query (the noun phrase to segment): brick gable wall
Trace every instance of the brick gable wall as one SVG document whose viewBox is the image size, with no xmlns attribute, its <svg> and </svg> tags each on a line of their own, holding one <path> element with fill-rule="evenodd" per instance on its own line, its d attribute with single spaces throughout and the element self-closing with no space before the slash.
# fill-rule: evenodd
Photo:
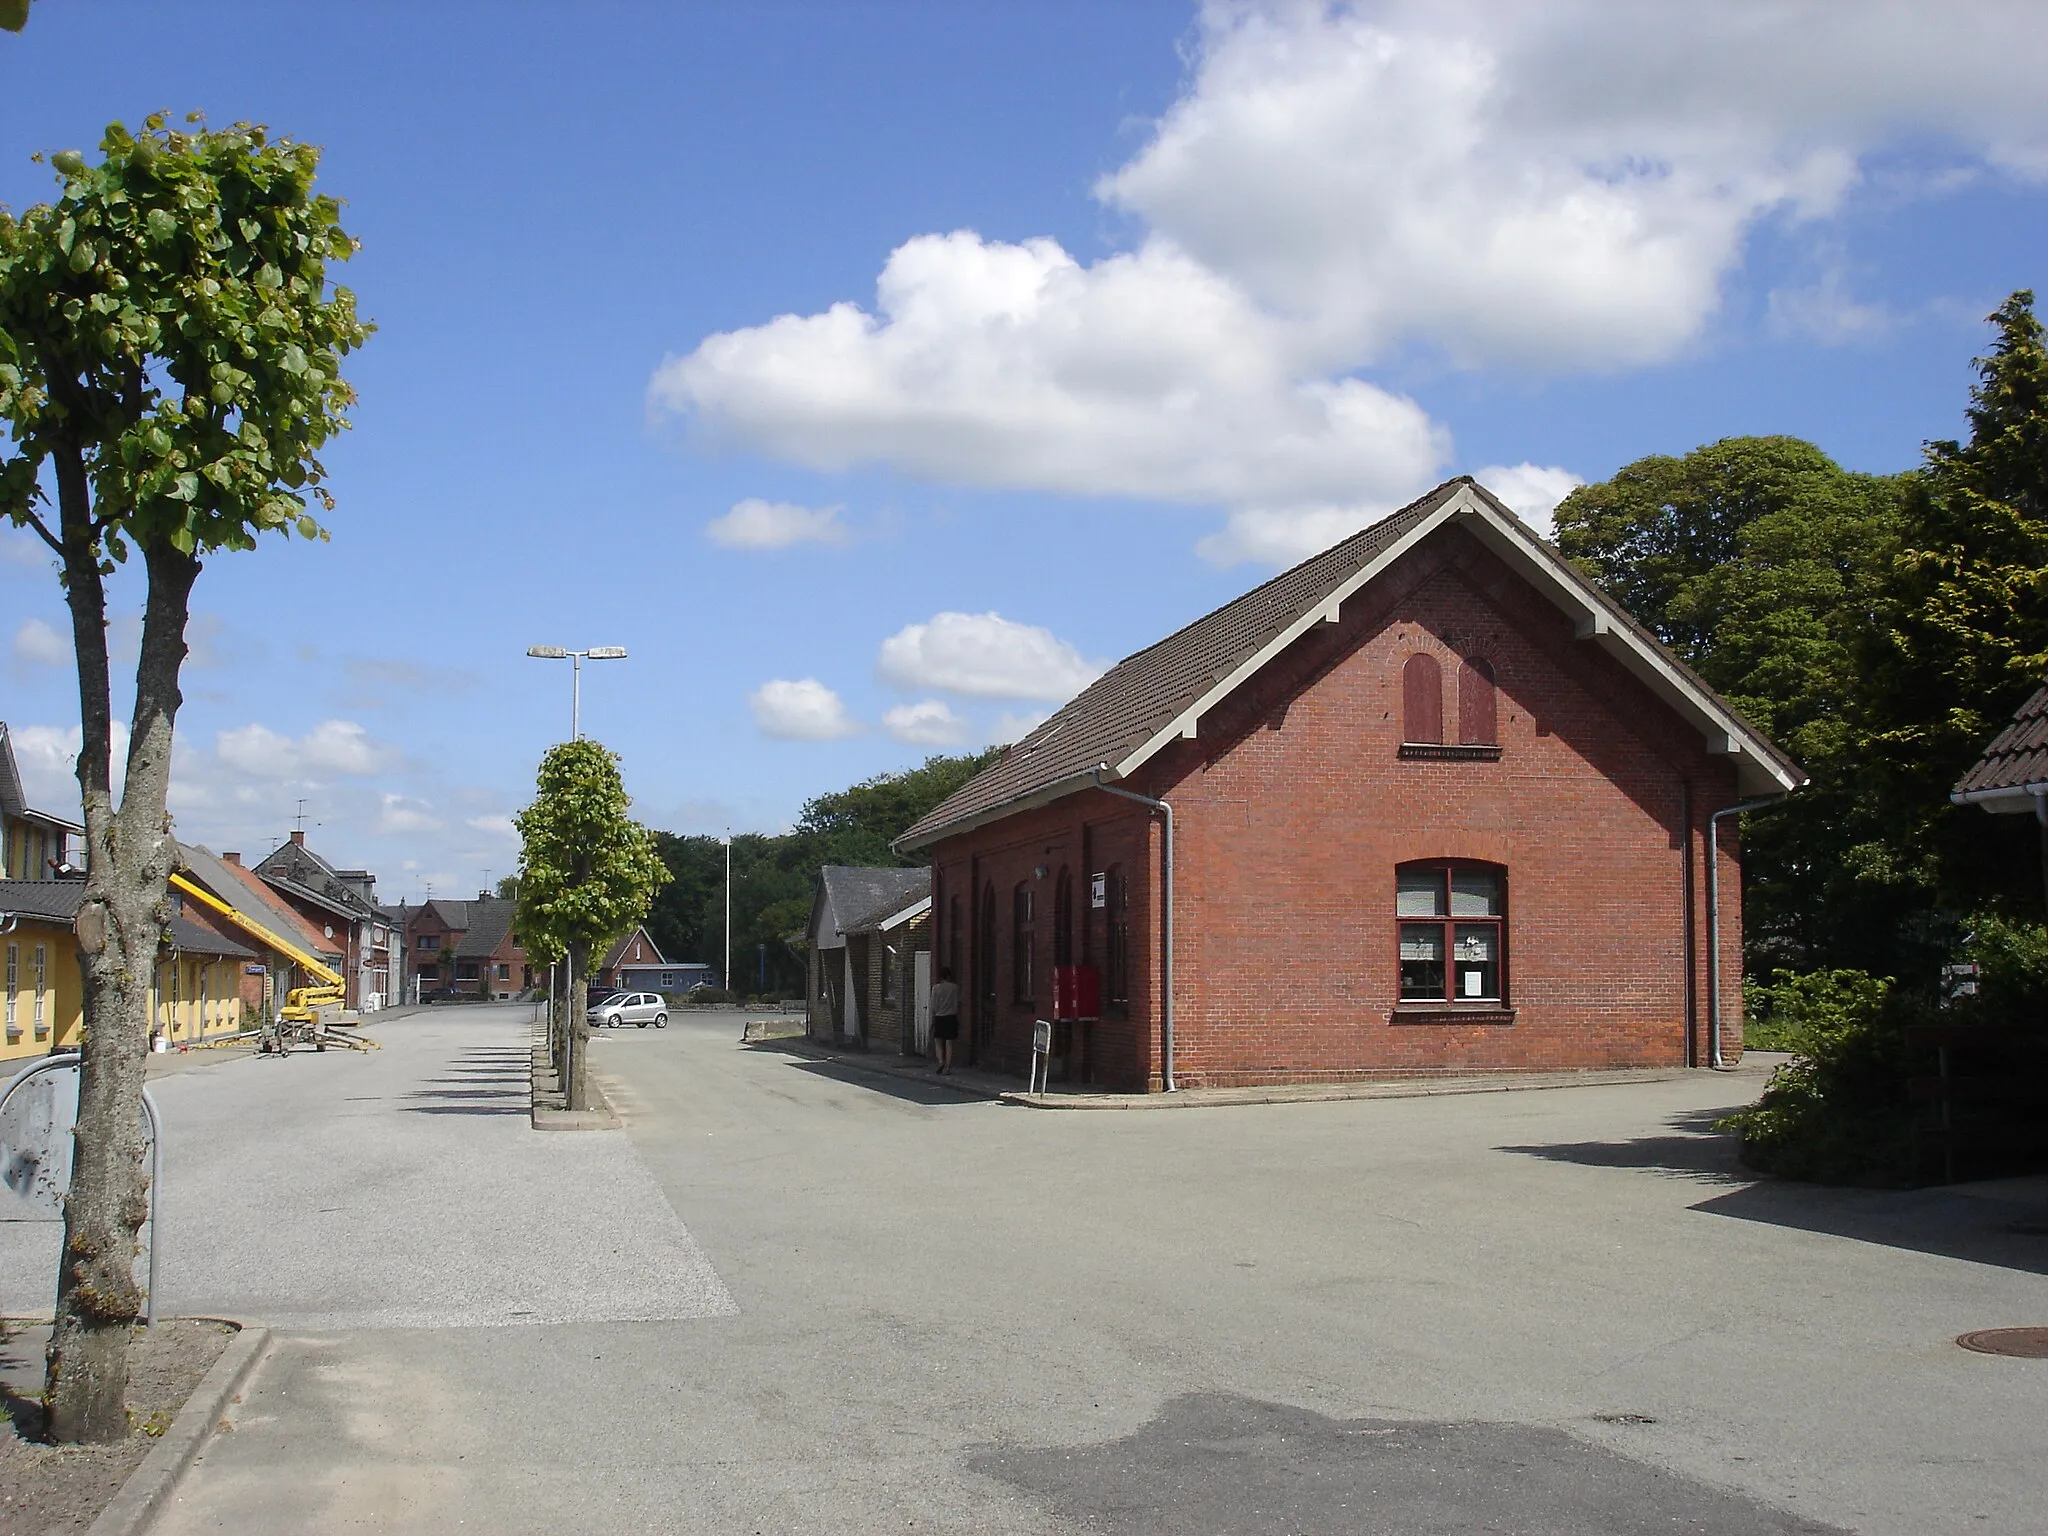
<svg viewBox="0 0 2048 1536">
<path fill-rule="evenodd" d="M 1177 828 L 1176 1077 L 1184 1085 L 1330 1080 L 1411 1071 L 1571 1069 L 1683 1065 L 1705 1049 L 1705 817 L 1736 799 L 1732 765 L 1609 655 L 1575 638 L 1570 621 L 1466 533 L 1447 528 L 1345 606 L 1339 624 L 1319 624 L 1280 661 L 1137 775 L 1129 787 L 1172 801 Z M 1049 968 L 1035 1008 L 1012 1004 L 1010 893 L 1020 879 L 1039 889 L 1039 966 L 1050 968 L 1052 884 L 1062 861 L 1075 868 L 1079 958 L 1102 963 L 1101 914 L 1087 908 L 1086 875 L 1119 861 L 1132 872 L 1131 1012 L 1080 1031 L 1075 1053 L 1096 1081 L 1131 1088 L 1160 1086 L 1155 998 L 1160 826 L 1140 808 L 1091 791 L 941 842 L 934 850 L 943 957 L 949 896 L 969 893 L 964 1033 L 991 1067 L 1022 1071 L 1033 1015 L 1049 1012 Z M 1507 869 L 1507 1009 L 1463 1016 L 1399 1010 L 1394 883 L 1400 862 L 1444 858 L 1491 862 Z M 1418 650 L 1440 659 L 1447 735 L 1457 737 L 1459 662 L 1483 657 L 1497 676 L 1498 761 L 1401 757 L 1403 666 Z M 1723 1034 L 1731 1056 L 1740 1049 L 1740 877 L 1731 827 L 1722 828 Z M 995 1007 L 986 1010 L 972 915 L 990 885 L 997 910 Z M 1686 948 L 1688 865 L 1694 923 L 1689 987 Z"/>
</svg>

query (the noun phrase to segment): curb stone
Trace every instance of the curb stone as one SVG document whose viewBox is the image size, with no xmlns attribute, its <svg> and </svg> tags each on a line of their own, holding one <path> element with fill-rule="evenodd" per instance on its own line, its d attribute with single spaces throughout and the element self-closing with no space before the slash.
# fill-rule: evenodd
<svg viewBox="0 0 2048 1536">
<path fill-rule="evenodd" d="M 270 1340 L 268 1328 L 239 1326 L 236 1335 L 179 1411 L 172 1424 L 87 1531 L 87 1536 L 137 1536 L 146 1530 L 204 1444 L 231 1399 Z"/>
</svg>

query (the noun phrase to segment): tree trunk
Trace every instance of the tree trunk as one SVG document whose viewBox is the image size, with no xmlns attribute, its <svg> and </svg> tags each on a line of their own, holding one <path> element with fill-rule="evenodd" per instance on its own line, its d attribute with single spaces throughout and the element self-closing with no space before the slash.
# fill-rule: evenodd
<svg viewBox="0 0 2048 1536">
<path fill-rule="evenodd" d="M 127 1436 L 127 1349 L 142 1297 L 133 1277 L 139 1230 L 150 1209 L 141 1133 L 141 1100 L 148 1043 L 150 986 L 165 926 L 167 880 L 176 855 L 165 811 L 190 595 L 200 562 L 171 548 L 145 548 L 148 589 L 124 789 L 118 811 L 112 805 L 104 591 L 91 545 L 82 473 L 60 455 L 57 468 L 64 533 L 66 585 L 78 657 L 83 742 L 77 766 L 87 832 L 88 870 L 76 928 L 83 969 L 85 1029 L 81 1052 L 79 1112 L 52 1339 L 48 1350 L 45 1399 L 50 1437 L 58 1441 L 112 1441 Z"/>
<path fill-rule="evenodd" d="M 587 1109 L 586 1056 L 589 1035 L 588 1010 L 583 1004 L 584 978 L 587 970 L 589 945 L 578 943 L 569 946 L 567 958 L 569 989 L 566 1013 L 568 1070 L 564 1078 L 566 1108 L 575 1111 Z"/>
</svg>

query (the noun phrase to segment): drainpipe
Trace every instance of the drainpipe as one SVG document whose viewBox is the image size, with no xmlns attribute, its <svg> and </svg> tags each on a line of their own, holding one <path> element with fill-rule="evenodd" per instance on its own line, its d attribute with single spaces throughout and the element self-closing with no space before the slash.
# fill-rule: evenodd
<svg viewBox="0 0 2048 1536">
<path fill-rule="evenodd" d="M 1094 770 L 1094 785 L 1104 792 L 1138 803 L 1161 813 L 1164 819 L 1163 858 L 1162 864 L 1164 895 L 1162 927 L 1162 996 L 1163 1080 L 1166 1093 L 1176 1091 L 1174 1068 L 1173 984 L 1174 980 L 1174 844 L 1172 807 L 1166 802 L 1103 782 L 1103 776 L 1108 766 L 1105 762 Z"/>
<path fill-rule="evenodd" d="M 1720 912 L 1718 896 L 1718 826 L 1722 818 L 1774 805 L 1788 797 L 1782 793 L 1735 804 L 1710 814 L 1707 853 L 1708 959 L 1709 1065 L 1716 1071 L 1732 1070 L 1723 1058 L 1720 995 Z"/>
</svg>

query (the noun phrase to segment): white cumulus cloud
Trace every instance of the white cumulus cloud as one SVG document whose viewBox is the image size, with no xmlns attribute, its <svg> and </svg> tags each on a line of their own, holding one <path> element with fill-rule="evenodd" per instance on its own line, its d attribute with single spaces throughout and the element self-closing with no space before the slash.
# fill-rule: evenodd
<svg viewBox="0 0 2048 1536">
<path fill-rule="evenodd" d="M 76 775 L 76 758 L 83 745 L 83 730 L 78 726 L 32 725 L 10 728 L 9 737 L 23 782 L 23 790 L 31 806 L 74 820 L 79 816 L 80 795 Z M 123 721 L 110 722 L 110 763 L 112 787 L 117 797 L 123 786 L 129 731 Z"/>
<path fill-rule="evenodd" d="M 397 765 L 401 755 L 394 746 L 374 740 L 363 726 L 350 720 L 322 721 L 307 734 L 293 739 L 256 722 L 221 732 L 216 739 L 216 753 L 222 764 L 254 777 L 284 780 L 328 775 L 365 776 L 385 771 Z"/>
<path fill-rule="evenodd" d="M 1050 718 L 1051 712 L 1042 710 L 1025 712 L 1004 712 L 998 715 L 992 726 L 989 736 L 991 744 L 1007 745 L 1019 741 Z"/>
<path fill-rule="evenodd" d="M 380 795 L 372 830 L 380 836 L 414 836 L 440 830 L 443 824 L 424 801 L 396 793 L 387 792 Z"/>
<path fill-rule="evenodd" d="M 761 733 L 777 739 L 823 741 L 855 735 L 862 729 L 838 694 L 813 677 L 797 680 L 770 680 L 750 694 L 748 703 Z"/>
<path fill-rule="evenodd" d="M 518 841 L 519 834 L 510 817 L 502 814 L 468 817 L 466 823 L 471 829 L 502 840 Z"/>
<path fill-rule="evenodd" d="M 894 738 L 908 743 L 937 746 L 955 745 L 967 739 L 969 722 L 941 700 L 927 699 L 918 702 L 894 707 L 884 713 L 883 725 Z"/>
<path fill-rule="evenodd" d="M 22 663 L 53 666 L 69 664 L 72 660 L 72 646 L 68 636 L 61 634 L 43 619 L 31 617 L 23 621 L 13 637 L 12 648 L 15 659 Z"/>
<path fill-rule="evenodd" d="M 850 532 L 839 516 L 843 508 L 837 505 L 815 508 L 748 497 L 705 525 L 705 535 L 711 542 L 725 548 L 761 551 L 778 550 L 806 543 L 839 546 L 849 542 Z"/>
<path fill-rule="evenodd" d="M 1977 175 L 2048 176 L 2048 97 L 2036 79 L 2048 46 L 2048 6 L 1968 0 L 1934 10 L 1912 1 L 1740 0 L 1690 7 L 1597 0 L 1393 0 L 1373 7 L 1308 0 L 1211 0 L 1186 88 L 1129 161 L 1099 181 L 1097 197 L 1136 220 L 1132 248 L 1084 263 L 1051 239 L 997 242 L 968 231 L 908 237 L 887 259 L 869 306 L 850 301 L 709 337 L 656 370 L 648 401 L 707 437 L 830 472 L 873 463 L 939 482 L 1213 506 L 1228 520 L 1199 547 L 1210 560 L 1292 560 L 1423 492 L 1452 458 L 1448 434 L 1418 404 L 1357 371 L 1397 361 L 1415 347 L 1462 366 L 1548 372 L 1637 368 L 1681 355 L 1712 323 L 1758 229 L 1771 220 L 1800 240 L 1828 230 L 1876 156 L 1905 148 L 1927 169 L 1886 174 L 1930 198 Z M 1774 324 L 1835 337 L 1867 332 L 1883 315 L 1825 286 L 1777 299 Z"/>
<path fill-rule="evenodd" d="M 907 690 L 933 690 L 977 697 L 1065 701 L 1106 670 L 1045 628 L 1006 620 L 996 613 L 970 614 L 949 611 L 910 625 L 881 642 L 877 670 L 884 681 Z"/>
<path fill-rule="evenodd" d="M 1554 532 L 1553 515 L 1556 507 L 1572 490 L 1585 483 L 1582 477 L 1560 467 L 1537 465 L 1526 461 L 1515 466 L 1490 466 L 1474 472 L 1474 478 L 1545 538 L 1550 538 Z"/>
</svg>

